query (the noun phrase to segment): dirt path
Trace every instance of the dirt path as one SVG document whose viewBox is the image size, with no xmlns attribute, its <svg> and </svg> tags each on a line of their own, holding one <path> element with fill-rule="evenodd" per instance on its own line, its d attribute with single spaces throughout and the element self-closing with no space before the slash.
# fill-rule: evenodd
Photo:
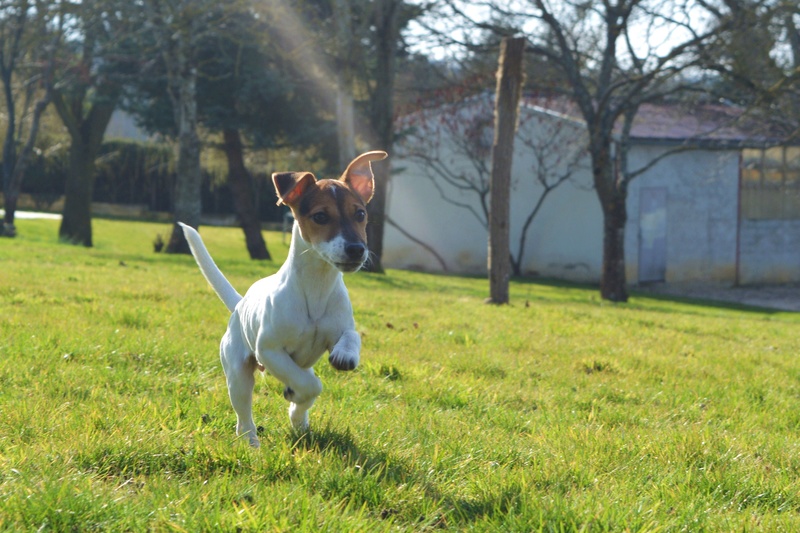
<svg viewBox="0 0 800 533">
<path fill-rule="evenodd" d="M 46 213 L 42 212 L 20 211 L 16 211 L 14 214 L 15 218 L 24 219 L 34 219 L 38 218 L 55 219 L 60 219 L 62 214 Z M 0 217 L 4 217 L 5 213 L 4 209 L 0 209 Z"/>
</svg>

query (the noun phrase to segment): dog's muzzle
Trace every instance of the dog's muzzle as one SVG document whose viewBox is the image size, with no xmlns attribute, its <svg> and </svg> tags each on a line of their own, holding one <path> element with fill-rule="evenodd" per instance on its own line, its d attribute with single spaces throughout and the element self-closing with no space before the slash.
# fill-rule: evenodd
<svg viewBox="0 0 800 533">
<path fill-rule="evenodd" d="M 344 248 L 346 260 L 335 263 L 338 269 L 344 272 L 354 272 L 360 269 L 366 261 L 368 254 L 367 248 L 362 242 L 347 243 Z"/>
</svg>

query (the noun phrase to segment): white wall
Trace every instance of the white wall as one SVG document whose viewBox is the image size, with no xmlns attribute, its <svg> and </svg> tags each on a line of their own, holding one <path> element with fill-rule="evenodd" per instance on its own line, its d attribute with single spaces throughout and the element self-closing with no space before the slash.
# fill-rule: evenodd
<svg viewBox="0 0 800 533">
<path fill-rule="evenodd" d="M 417 163 L 394 157 L 392 163 L 393 168 L 403 167 L 403 173 L 392 175 L 387 198 L 387 212 L 392 221 L 419 240 L 434 248 L 444 259 L 450 271 L 462 273 L 478 273 L 486 270 L 486 231 L 479 221 L 468 211 L 451 205 L 445 202 L 436 188 Z M 442 267 L 432 255 L 404 236 L 389 224 L 385 227 L 383 261 L 386 267 L 430 271 L 439 271 Z M 453 198 L 462 201 L 472 201 L 468 194 L 449 191 Z"/>
<path fill-rule="evenodd" d="M 584 281 L 594 281 L 599 279 L 602 244 L 601 210 L 593 189 L 587 165 L 570 179 L 549 194 L 527 233 L 522 269 L 524 273 Z M 452 205 L 442 199 L 442 194 L 433 184 L 424 165 L 405 156 L 401 147 L 392 158 L 392 167 L 401 172 L 393 174 L 389 190 L 387 210 L 389 217 L 406 231 L 435 249 L 443 258 L 451 272 L 482 274 L 487 272 L 487 231 L 478 219 L 465 208 Z M 534 160 L 529 149 L 517 141 L 512 172 L 511 217 L 511 251 L 517 254 L 522 225 L 541 194 L 542 188 L 533 175 Z M 441 265 L 433 256 L 389 225 L 385 229 L 383 262 L 387 267 L 441 271 Z M 447 198 L 481 211 L 480 203 L 475 193 L 460 191 L 438 179 L 438 183 Z M 473 172 L 470 162 L 454 156 L 443 139 L 438 147 L 440 159 L 447 162 L 456 171 Z M 564 143 L 583 146 L 576 128 L 559 129 L 559 135 L 564 135 Z M 537 130 L 535 120 L 525 120 L 521 126 L 531 139 Z M 570 150 L 564 150 L 558 157 L 565 158 Z"/>
</svg>

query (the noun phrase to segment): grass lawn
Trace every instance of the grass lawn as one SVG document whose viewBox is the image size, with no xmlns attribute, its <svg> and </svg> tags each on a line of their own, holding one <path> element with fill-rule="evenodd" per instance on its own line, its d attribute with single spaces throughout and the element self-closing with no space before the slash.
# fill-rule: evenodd
<svg viewBox="0 0 800 533">
<path fill-rule="evenodd" d="M 323 358 L 316 368 L 326 388 L 311 412 L 311 435 L 292 434 L 280 383 L 268 376 L 256 382 L 255 421 L 264 428 L 258 451 L 237 440 L 217 348 L 228 314 L 188 256 L 153 254 L 152 241 L 167 225 L 95 220 L 95 248 L 88 249 L 56 243 L 57 220 L 18 220 L 19 238 L 0 240 L 0 529 L 54 531 L 423 531 L 800 531 L 800 315 L 638 296 L 621 306 L 600 301 L 596 289 L 526 281 L 511 282 L 512 306 L 485 306 L 488 284 L 482 279 L 390 271 L 386 276 L 361 273 L 346 277 L 363 343 L 361 367 L 352 373 L 336 373 Z M 241 230 L 205 227 L 201 232 L 218 264 L 240 292 L 280 264 L 247 260 Z M 279 234 L 267 234 L 270 250 L 281 262 L 287 251 Z"/>
</svg>

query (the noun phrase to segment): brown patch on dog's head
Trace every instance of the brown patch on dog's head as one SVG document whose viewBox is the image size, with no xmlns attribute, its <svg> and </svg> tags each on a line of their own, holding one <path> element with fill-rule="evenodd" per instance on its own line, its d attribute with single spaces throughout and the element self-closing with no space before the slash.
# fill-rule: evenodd
<svg viewBox="0 0 800 533">
<path fill-rule="evenodd" d="M 272 178 L 278 197 L 277 205 L 285 204 L 291 207 L 317 180 L 311 172 L 281 172 L 279 173 L 273 173 Z"/>
<path fill-rule="evenodd" d="M 296 220 L 300 226 L 301 234 L 305 240 L 314 244 L 331 241 L 340 235 L 347 242 L 359 242 L 366 245 L 366 229 L 367 219 L 366 204 L 360 195 L 339 180 L 324 179 L 316 182 L 315 186 L 307 191 L 293 209 Z"/>
<path fill-rule="evenodd" d="M 318 180 L 309 172 L 295 172 L 275 173 L 272 177 L 279 199 L 278 204 L 284 204 L 289 206 L 299 227 L 302 238 L 315 247 L 342 238 L 336 248 L 341 248 L 341 253 L 331 253 L 341 257 L 333 257 L 328 259 L 344 271 L 357 270 L 363 262 L 359 248 L 366 259 L 366 235 L 367 215 L 366 206 L 374 192 L 374 177 L 369 162 L 386 158 L 386 152 L 366 152 L 352 161 L 339 180 L 328 179 Z"/>
</svg>

